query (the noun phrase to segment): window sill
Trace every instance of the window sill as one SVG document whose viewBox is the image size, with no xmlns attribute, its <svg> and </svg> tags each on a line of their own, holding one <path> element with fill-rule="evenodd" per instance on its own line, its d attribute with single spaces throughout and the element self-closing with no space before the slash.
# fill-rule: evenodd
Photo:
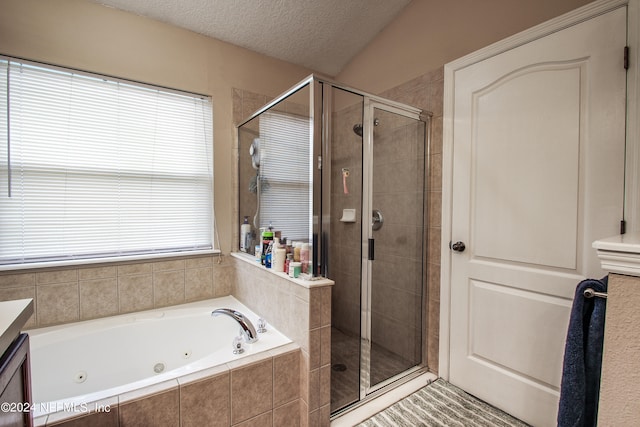
<svg viewBox="0 0 640 427">
<path fill-rule="evenodd" d="M 207 255 L 220 255 L 221 251 L 217 249 L 202 250 L 185 252 L 172 252 L 157 254 L 150 254 L 116 257 L 94 258 L 78 260 L 72 260 L 45 262 L 39 262 L 20 264 L 10 264 L 0 266 L 0 271 L 24 270 L 67 267 L 95 265 L 96 264 L 109 264 L 136 261 L 156 260 L 168 258 L 180 258 Z"/>
</svg>

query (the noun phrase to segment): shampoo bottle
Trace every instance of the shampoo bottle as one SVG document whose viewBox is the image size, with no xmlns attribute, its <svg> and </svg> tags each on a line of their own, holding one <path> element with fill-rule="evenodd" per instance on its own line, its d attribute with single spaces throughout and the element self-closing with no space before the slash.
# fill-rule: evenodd
<svg viewBox="0 0 640 427">
<path fill-rule="evenodd" d="M 248 216 L 244 216 L 243 223 L 240 228 L 240 249 L 243 253 L 248 251 L 250 242 L 249 242 L 251 230 L 251 226 L 248 221 Z"/>
</svg>

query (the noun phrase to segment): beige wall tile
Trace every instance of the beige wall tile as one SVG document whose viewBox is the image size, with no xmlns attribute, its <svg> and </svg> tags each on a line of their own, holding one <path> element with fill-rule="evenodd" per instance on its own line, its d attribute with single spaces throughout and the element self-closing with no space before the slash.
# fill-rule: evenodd
<svg viewBox="0 0 640 427">
<path fill-rule="evenodd" d="M 441 243 L 441 227 L 430 227 L 428 231 L 429 233 L 428 239 L 428 243 L 429 263 L 440 265 L 441 259 L 440 249 Z"/>
<path fill-rule="evenodd" d="M 273 360 L 270 358 L 267 360 L 236 369 L 231 371 L 231 418 L 232 424 L 236 424 L 271 410 L 272 406 L 273 374 Z"/>
<path fill-rule="evenodd" d="M 178 270 L 176 271 L 168 271 L 154 272 L 153 276 L 154 306 L 157 307 L 172 305 L 184 303 L 185 299 L 185 275 L 184 270 Z"/>
<path fill-rule="evenodd" d="M 219 426 L 222 427 L 230 425 L 230 374 L 226 372 L 208 379 L 187 384 L 180 387 L 180 403 L 181 427 L 195 427 L 206 426 L 215 427 Z"/>
<path fill-rule="evenodd" d="M 262 414 L 240 423 L 234 424 L 233 423 L 233 427 L 269 427 L 273 426 L 272 422 L 273 414 L 271 410 Z"/>
<path fill-rule="evenodd" d="M 213 287 L 214 297 L 222 296 L 231 295 L 232 291 L 232 285 L 235 279 L 235 274 L 234 269 L 230 266 L 225 265 L 220 267 L 214 260 L 213 279 Z"/>
<path fill-rule="evenodd" d="M 302 399 L 300 399 L 300 427 L 305 427 L 309 426 L 309 412 L 307 403 Z"/>
<path fill-rule="evenodd" d="M 134 275 L 120 276 L 118 279 L 118 288 L 120 313 L 124 313 L 149 309 L 153 308 L 153 284 L 151 274 L 145 275 Z"/>
<path fill-rule="evenodd" d="M 331 410 L 330 405 L 326 405 L 326 406 L 321 407 L 318 412 L 319 414 L 319 418 L 318 422 L 320 427 L 329 427 L 330 425 L 330 420 Z"/>
<path fill-rule="evenodd" d="M 432 121 L 430 154 L 432 155 L 437 154 L 441 154 L 443 151 L 443 116 L 438 116 L 436 117 L 432 117 Z"/>
<path fill-rule="evenodd" d="M 319 328 L 309 331 L 309 359 L 310 369 L 315 369 L 320 366 L 321 352 L 321 331 Z"/>
<path fill-rule="evenodd" d="M 331 400 L 331 384 L 330 386 L 331 378 L 331 365 L 326 365 L 321 367 L 319 371 L 319 404 L 321 407 L 330 404 Z"/>
<path fill-rule="evenodd" d="M 309 389 L 308 400 L 309 410 L 313 411 L 320 407 L 320 369 L 315 369 L 309 372 Z"/>
<path fill-rule="evenodd" d="M 301 400 L 297 399 L 289 403 L 273 409 L 273 426 L 276 427 L 282 426 L 293 427 L 299 427 L 300 423 L 300 401 Z"/>
<path fill-rule="evenodd" d="M 113 397 L 97 401 L 97 402 L 87 405 L 87 411 L 76 417 L 71 417 L 75 414 L 71 412 L 62 411 L 50 414 L 46 420 L 46 426 L 82 427 L 84 426 L 91 427 L 119 427 L 118 416 L 119 410 L 117 397 Z"/>
<path fill-rule="evenodd" d="M 289 324 L 290 328 L 288 332 L 290 338 L 298 343 L 304 351 L 309 352 L 309 344 L 308 340 L 309 326 L 309 303 L 295 297 L 293 300 L 293 305 L 291 315 L 293 324 Z"/>
<path fill-rule="evenodd" d="M 36 272 L 36 285 L 48 284 L 67 283 L 73 282 L 77 282 L 78 278 L 78 274 L 76 269 L 70 269 L 68 270 L 56 270 L 40 272 Z"/>
<path fill-rule="evenodd" d="M 137 275 L 148 274 L 152 273 L 152 263 L 143 263 L 123 264 L 117 266 L 118 276 L 127 275 Z"/>
<path fill-rule="evenodd" d="M 138 400 L 130 401 L 120 405 L 119 416 L 120 426 L 180 427 L 179 410 L 179 391 L 176 387 L 175 389 L 157 394 Z"/>
<path fill-rule="evenodd" d="M 331 326 L 326 326 L 320 329 L 320 335 L 320 367 L 331 363 Z"/>
<path fill-rule="evenodd" d="M 213 298 L 213 267 L 200 267 L 185 270 L 185 301 L 192 301 Z"/>
<path fill-rule="evenodd" d="M 307 352 L 301 350 L 300 357 L 300 397 L 308 406 L 309 398 L 310 371 L 309 366 L 309 356 Z"/>
<path fill-rule="evenodd" d="M 292 401 L 299 399 L 300 372 L 299 368 L 300 350 L 288 353 L 273 358 L 273 406 L 276 407 Z"/>
<path fill-rule="evenodd" d="M 316 410 L 310 411 L 308 415 L 308 426 L 311 427 L 319 427 L 321 426 L 320 417 L 320 411 L 321 410 L 317 409 Z"/>
<path fill-rule="evenodd" d="M 197 257 L 191 258 L 187 258 L 185 261 L 185 268 L 187 269 L 198 268 L 213 267 L 213 255 L 208 255 L 206 256 Z"/>
<path fill-rule="evenodd" d="M 162 261 L 153 262 L 153 270 L 154 272 L 158 271 L 185 270 L 185 260 L 181 259 L 176 260 L 172 260 Z"/>
<path fill-rule="evenodd" d="M 37 310 L 37 322 L 38 326 L 44 326 L 76 321 L 79 321 L 79 301 L 78 282 L 42 286 L 38 286 L 36 290 Z"/>
<path fill-rule="evenodd" d="M 79 281 L 80 305 L 80 318 L 84 320 L 93 318 L 102 317 L 118 314 L 119 310 L 118 295 L 117 278 L 113 278 Z"/>
<path fill-rule="evenodd" d="M 119 410 L 118 406 L 111 406 L 109 412 L 95 412 L 82 416 L 64 420 L 57 422 L 48 421 L 45 425 L 50 426 L 79 427 L 119 427 Z"/>
<path fill-rule="evenodd" d="M 309 329 L 313 329 L 321 327 L 322 302 L 321 293 L 322 288 L 310 288 L 309 315 Z"/>
<path fill-rule="evenodd" d="M 0 275 L 0 287 L 8 287 L 31 286 L 35 286 L 35 273 L 21 273 L 19 274 L 4 274 Z"/>
<path fill-rule="evenodd" d="M 331 298 L 332 286 L 328 286 L 321 289 L 321 326 L 331 326 Z"/>
<path fill-rule="evenodd" d="M 115 278 L 117 275 L 117 266 L 103 266 L 101 267 L 82 268 L 78 270 L 78 279 L 82 281 L 83 280 L 89 280 L 105 278 Z"/>
</svg>

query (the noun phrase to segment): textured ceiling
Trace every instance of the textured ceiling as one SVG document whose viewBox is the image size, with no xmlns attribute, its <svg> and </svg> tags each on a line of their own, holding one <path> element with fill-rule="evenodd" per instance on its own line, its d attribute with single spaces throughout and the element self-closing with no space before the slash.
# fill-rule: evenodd
<svg viewBox="0 0 640 427">
<path fill-rule="evenodd" d="M 98 3 L 144 16 L 190 30 L 333 76 L 339 73 L 350 60 L 357 55 L 411 0 L 91 0 Z"/>
</svg>

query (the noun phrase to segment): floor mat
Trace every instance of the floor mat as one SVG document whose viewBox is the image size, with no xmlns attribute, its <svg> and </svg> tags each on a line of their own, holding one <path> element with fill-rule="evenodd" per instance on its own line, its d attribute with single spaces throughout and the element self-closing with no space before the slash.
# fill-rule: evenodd
<svg viewBox="0 0 640 427">
<path fill-rule="evenodd" d="M 528 425 L 496 408 L 468 394 L 459 388 L 439 378 L 427 386 L 421 389 L 360 424 L 359 427 L 389 427 L 450 426 L 524 427 Z"/>
</svg>

